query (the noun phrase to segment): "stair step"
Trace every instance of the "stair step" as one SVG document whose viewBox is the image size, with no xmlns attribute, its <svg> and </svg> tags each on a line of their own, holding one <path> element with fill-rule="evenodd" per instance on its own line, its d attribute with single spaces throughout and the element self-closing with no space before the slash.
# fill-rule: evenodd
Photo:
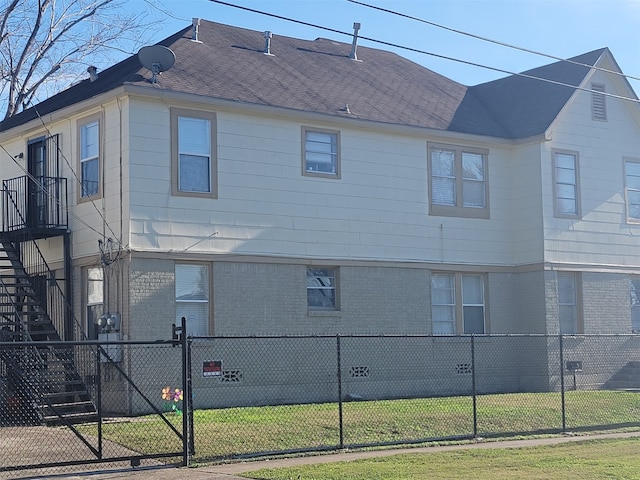
<svg viewBox="0 0 640 480">
<path fill-rule="evenodd" d="M 64 414 L 61 418 L 56 415 L 54 416 L 44 416 L 43 419 L 47 424 L 53 424 L 57 425 L 62 424 L 72 424 L 94 422 L 98 419 L 97 413 L 83 412 L 85 413 L 71 414 Z"/>
<path fill-rule="evenodd" d="M 69 403 L 67 402 L 62 402 L 60 399 L 67 397 L 73 397 L 77 396 L 82 397 L 88 397 L 89 393 L 85 390 L 80 390 L 76 391 L 69 391 L 51 392 L 43 394 L 42 398 L 51 402 L 55 402 L 57 401 L 61 403 Z"/>
<path fill-rule="evenodd" d="M 95 408 L 92 402 L 88 401 L 76 401 L 74 402 L 59 403 L 53 404 L 48 404 L 43 407 L 48 408 L 60 411 L 64 409 L 73 409 L 77 413 L 82 413 L 81 410 L 86 412 L 86 409 L 91 409 L 93 412 Z"/>
</svg>

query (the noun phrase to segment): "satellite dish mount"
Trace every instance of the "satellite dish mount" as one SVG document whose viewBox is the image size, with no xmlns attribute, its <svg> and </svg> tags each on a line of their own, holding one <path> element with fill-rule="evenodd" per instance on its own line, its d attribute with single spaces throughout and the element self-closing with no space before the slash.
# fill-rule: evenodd
<svg viewBox="0 0 640 480">
<path fill-rule="evenodd" d="M 168 70 L 175 64 L 175 53 L 170 49 L 160 45 L 155 45 L 151 46 L 146 46 L 141 48 L 138 53 L 138 58 L 143 66 L 152 72 L 151 83 L 157 83 L 157 76 L 163 72 Z"/>
</svg>

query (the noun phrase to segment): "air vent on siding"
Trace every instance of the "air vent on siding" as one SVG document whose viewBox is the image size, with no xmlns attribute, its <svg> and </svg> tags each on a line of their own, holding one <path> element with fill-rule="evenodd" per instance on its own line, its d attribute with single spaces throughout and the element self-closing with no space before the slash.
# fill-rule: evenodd
<svg viewBox="0 0 640 480">
<path fill-rule="evenodd" d="M 593 120 L 605 121 L 607 120 L 606 105 L 606 96 L 604 95 L 605 89 L 605 85 L 601 84 L 591 84 L 592 94 L 592 116 Z"/>
</svg>

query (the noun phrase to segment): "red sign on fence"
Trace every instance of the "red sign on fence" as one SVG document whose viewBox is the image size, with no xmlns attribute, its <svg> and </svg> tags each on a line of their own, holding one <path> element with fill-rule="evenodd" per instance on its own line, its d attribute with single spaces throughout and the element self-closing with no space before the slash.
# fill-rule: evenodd
<svg viewBox="0 0 640 480">
<path fill-rule="evenodd" d="M 203 361 L 203 368 L 202 373 L 203 377 L 212 377 L 221 376 L 222 372 L 222 362 L 218 360 L 216 361 Z"/>
</svg>

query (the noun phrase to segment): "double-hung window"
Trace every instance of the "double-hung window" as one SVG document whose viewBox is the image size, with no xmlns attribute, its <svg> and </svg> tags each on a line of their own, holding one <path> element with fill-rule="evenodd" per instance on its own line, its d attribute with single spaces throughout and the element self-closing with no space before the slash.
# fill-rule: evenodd
<svg viewBox="0 0 640 480">
<path fill-rule="evenodd" d="M 558 273 L 557 278 L 558 312 L 560 333 L 570 335 L 579 333 L 582 329 L 580 324 L 579 305 L 579 294 L 578 290 L 579 282 L 578 275 L 574 273 Z"/>
<path fill-rule="evenodd" d="M 576 152 L 553 151 L 554 165 L 554 198 L 555 212 L 556 216 L 577 217 L 580 215 L 579 206 L 579 186 L 578 163 L 578 156 Z"/>
<path fill-rule="evenodd" d="M 216 126 L 216 118 L 214 113 L 171 108 L 172 173 L 172 195 L 217 197 Z"/>
<path fill-rule="evenodd" d="M 454 216 L 474 218 L 489 218 L 488 191 L 488 151 L 479 149 L 437 144 L 429 144 L 428 155 L 430 190 L 430 211 L 432 215 Z"/>
<path fill-rule="evenodd" d="M 89 339 L 94 340 L 98 338 L 99 328 L 98 321 L 104 313 L 104 284 L 103 269 L 99 267 L 91 267 L 86 270 L 87 287 L 86 296 L 86 309 L 87 335 Z"/>
<path fill-rule="evenodd" d="M 337 294 L 337 277 L 338 269 L 334 267 L 317 267 L 308 267 L 306 275 L 307 281 L 307 302 L 309 311 L 335 311 L 339 309 Z"/>
<path fill-rule="evenodd" d="M 433 335 L 485 334 L 485 276 L 476 274 L 444 273 L 432 273 L 431 278 L 431 297 L 432 331 Z"/>
<path fill-rule="evenodd" d="M 640 222 L 640 159 L 625 159 L 624 165 L 625 171 L 625 197 L 627 213 L 627 221 L 634 222 Z"/>
<path fill-rule="evenodd" d="M 100 195 L 101 145 L 101 115 L 99 114 L 78 121 L 78 146 L 80 169 L 80 200 L 85 199 L 94 198 Z"/>
<path fill-rule="evenodd" d="M 197 264 L 175 264 L 175 291 L 176 313 L 176 325 L 181 324 L 181 318 L 185 316 L 188 334 L 194 336 L 207 336 L 209 332 L 209 269 L 207 265 Z"/>
<path fill-rule="evenodd" d="M 306 127 L 302 127 L 302 139 L 303 175 L 317 176 L 335 178 L 340 178 L 340 136 L 338 131 L 322 129 L 313 129 Z"/>
</svg>

